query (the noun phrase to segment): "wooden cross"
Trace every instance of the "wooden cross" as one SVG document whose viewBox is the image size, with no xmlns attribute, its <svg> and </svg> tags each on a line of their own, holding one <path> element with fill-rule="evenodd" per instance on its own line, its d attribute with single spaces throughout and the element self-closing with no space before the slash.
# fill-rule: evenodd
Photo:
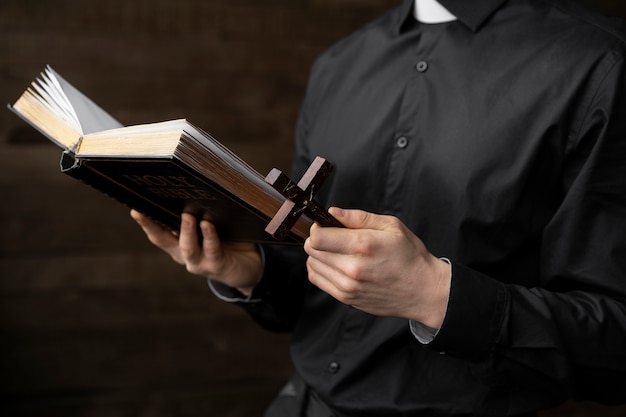
<svg viewBox="0 0 626 417">
<path fill-rule="evenodd" d="M 275 168 L 264 179 L 287 199 L 265 229 L 269 234 L 279 240 L 283 240 L 302 214 L 306 215 L 321 226 L 338 227 L 344 227 L 339 221 L 329 214 L 327 210 L 313 198 L 332 171 L 332 165 L 323 158 L 317 156 L 297 184 L 281 171 Z"/>
</svg>

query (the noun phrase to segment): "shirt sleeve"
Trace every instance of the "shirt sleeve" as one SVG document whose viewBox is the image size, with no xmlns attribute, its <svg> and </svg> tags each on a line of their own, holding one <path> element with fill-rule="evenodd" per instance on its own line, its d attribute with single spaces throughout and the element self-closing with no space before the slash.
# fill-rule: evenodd
<svg viewBox="0 0 626 417">
<path fill-rule="evenodd" d="M 261 327 L 274 332 L 288 332 L 292 331 L 298 318 L 308 283 L 306 277 L 305 254 L 303 248 L 299 247 L 276 245 L 263 245 L 262 249 L 264 266 L 263 275 L 249 296 L 244 295 L 235 289 L 215 281 L 209 280 L 208 284 L 212 292 L 221 300 L 235 304 L 244 309 Z"/>
<path fill-rule="evenodd" d="M 613 53 L 590 78 L 591 86 L 581 98 L 568 139 L 562 174 L 561 202 L 543 231 L 538 276 L 528 280 L 537 282 L 536 286 L 528 287 L 506 283 L 506 279 L 495 279 L 453 262 L 454 271 L 447 314 L 441 329 L 428 348 L 471 360 L 482 360 L 491 365 L 495 380 L 521 392 L 528 386 L 543 386 L 548 398 L 574 398 L 614 404 L 626 401 L 626 165 L 626 81 L 623 58 Z"/>
<path fill-rule="evenodd" d="M 257 302 L 261 301 L 257 298 L 252 298 L 252 294 L 249 296 L 244 295 L 239 291 L 234 288 L 228 286 L 217 281 L 212 280 L 208 279 L 208 285 L 210 289 L 216 297 L 223 301 L 231 303 L 248 303 Z"/>
</svg>

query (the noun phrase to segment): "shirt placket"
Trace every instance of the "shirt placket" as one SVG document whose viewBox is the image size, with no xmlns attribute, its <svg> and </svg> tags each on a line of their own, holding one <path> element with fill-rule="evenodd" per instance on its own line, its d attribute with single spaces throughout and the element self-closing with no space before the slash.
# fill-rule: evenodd
<svg viewBox="0 0 626 417">
<path fill-rule="evenodd" d="M 391 139 L 389 157 L 388 170 L 384 195 L 384 202 L 387 214 L 402 216 L 406 208 L 402 197 L 407 191 L 407 171 L 414 167 L 422 140 L 419 127 L 418 116 L 422 103 L 430 65 L 423 47 L 418 47 L 412 61 L 407 61 L 407 71 L 409 75 L 407 79 L 394 133 Z M 423 45 L 425 40 L 423 38 L 418 44 Z"/>
</svg>

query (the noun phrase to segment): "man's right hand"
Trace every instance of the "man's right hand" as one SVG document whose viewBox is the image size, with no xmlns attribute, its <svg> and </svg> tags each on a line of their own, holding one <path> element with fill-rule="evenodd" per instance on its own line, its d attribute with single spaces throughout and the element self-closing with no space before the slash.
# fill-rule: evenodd
<svg viewBox="0 0 626 417">
<path fill-rule="evenodd" d="M 196 218 L 191 214 L 183 213 L 181 219 L 181 228 L 178 236 L 162 227 L 144 215 L 135 210 L 131 210 L 131 217 L 140 225 L 150 242 L 167 253 L 178 263 L 185 266 L 188 272 L 220 282 L 228 286 L 235 288 L 244 294 L 249 295 L 261 276 L 263 267 L 260 253 L 255 243 L 239 243 L 221 242 L 212 223 L 205 220 L 200 221 L 200 228 L 203 240 L 199 240 Z"/>
</svg>

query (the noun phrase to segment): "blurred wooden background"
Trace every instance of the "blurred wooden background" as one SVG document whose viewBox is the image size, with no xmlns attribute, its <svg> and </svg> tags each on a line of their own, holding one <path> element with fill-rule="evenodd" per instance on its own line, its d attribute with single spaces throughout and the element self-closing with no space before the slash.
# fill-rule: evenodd
<svg viewBox="0 0 626 417">
<path fill-rule="evenodd" d="M 59 151 L 8 111 L 0 111 L 0 416 L 114 416 L 179 417 L 212 416 L 229 417 L 259 416 L 290 372 L 286 335 L 269 334 L 258 329 L 240 310 L 214 299 L 203 280 L 188 274 L 147 243 L 123 207 L 58 172 Z M 11 104 L 47 63 L 126 125 L 186 117 L 218 138 L 264 174 L 273 167 L 288 169 L 293 128 L 310 65 L 315 56 L 333 42 L 400 1 L 396 0 L 6 0 L 0 1 L 0 99 Z M 571 403 L 544 413 L 548 416 L 625 416 L 626 408 Z M 615 13 L 626 17 L 626 5 L 619 0 L 595 1 Z"/>
</svg>

